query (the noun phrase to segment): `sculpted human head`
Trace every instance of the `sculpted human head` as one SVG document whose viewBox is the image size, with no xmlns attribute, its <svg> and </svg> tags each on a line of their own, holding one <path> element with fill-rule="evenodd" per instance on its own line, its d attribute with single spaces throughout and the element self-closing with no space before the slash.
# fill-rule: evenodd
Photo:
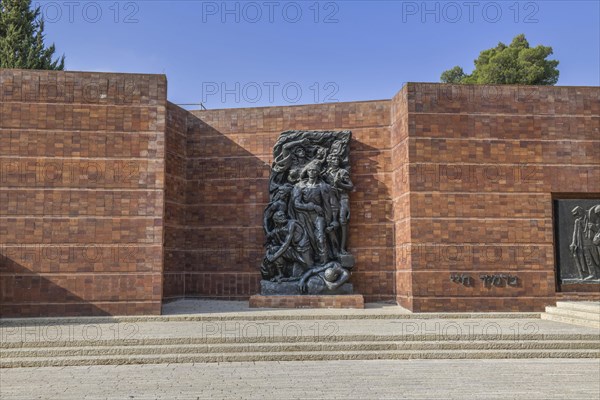
<svg viewBox="0 0 600 400">
<path fill-rule="evenodd" d="M 579 217 L 584 215 L 584 211 L 582 207 L 578 206 L 577 206 L 573 208 L 571 212 L 574 217 Z"/>
<path fill-rule="evenodd" d="M 287 222 L 287 218 L 286 214 L 282 211 L 278 211 L 273 215 L 273 219 L 275 223 L 281 225 L 281 224 L 285 224 Z"/>
<path fill-rule="evenodd" d="M 325 280 L 329 282 L 335 282 L 339 277 L 339 272 L 336 268 L 332 267 L 327 269 L 326 269 L 323 276 L 324 276 Z"/>
<path fill-rule="evenodd" d="M 303 170 L 302 177 L 307 176 L 312 179 L 316 179 L 319 175 L 321 170 L 321 165 L 320 163 L 316 161 L 312 161 L 305 166 Z"/>
<path fill-rule="evenodd" d="M 326 148 L 318 146 L 316 153 L 316 157 L 320 159 L 324 159 L 327 151 Z"/>
<path fill-rule="evenodd" d="M 338 155 L 335 154 L 331 154 L 327 157 L 327 161 L 330 167 L 334 167 L 335 168 L 339 167 L 340 163 L 340 159 Z"/>
<path fill-rule="evenodd" d="M 344 143 L 342 140 L 338 140 L 334 141 L 331 147 L 331 153 L 334 154 L 340 155 L 342 152 L 343 147 Z"/>
<path fill-rule="evenodd" d="M 297 157 L 302 158 L 304 158 L 306 154 L 306 153 L 305 149 L 301 146 L 297 146 L 294 151 L 294 153 Z"/>
</svg>

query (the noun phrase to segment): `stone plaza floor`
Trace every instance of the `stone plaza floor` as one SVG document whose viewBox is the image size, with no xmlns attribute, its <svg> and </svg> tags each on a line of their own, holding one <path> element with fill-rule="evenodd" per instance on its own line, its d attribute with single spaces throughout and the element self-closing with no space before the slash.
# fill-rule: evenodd
<svg viewBox="0 0 600 400">
<path fill-rule="evenodd" d="M 0 370 L 0 398 L 7 400 L 19 399 L 78 400 L 104 399 L 127 400 L 141 400 L 253 399 L 270 400 L 299 399 L 307 400 L 318 399 L 521 399 L 593 400 L 600 398 L 600 360 L 553 359 L 549 360 L 423 360 L 402 361 L 390 360 L 356 361 L 228 363 L 210 364 L 132 365 L 52 368 L 24 368 Z"/>
</svg>

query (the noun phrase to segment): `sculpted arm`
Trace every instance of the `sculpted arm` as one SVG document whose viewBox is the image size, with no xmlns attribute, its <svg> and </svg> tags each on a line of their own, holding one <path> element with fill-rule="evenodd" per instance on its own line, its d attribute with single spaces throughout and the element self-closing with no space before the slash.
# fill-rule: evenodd
<svg viewBox="0 0 600 400">
<path fill-rule="evenodd" d="M 579 239 L 578 237 L 578 233 L 580 229 L 580 220 L 576 218 L 574 225 L 572 241 L 570 248 L 571 251 L 574 252 L 578 249 Z"/>
<path fill-rule="evenodd" d="M 309 142 L 306 138 L 301 140 L 293 141 L 285 144 L 282 148 L 282 152 L 274 161 L 274 168 L 279 171 L 287 169 L 291 164 L 292 160 L 291 151 L 294 147 L 305 144 L 308 144 Z"/>
<path fill-rule="evenodd" d="M 267 208 L 264 213 L 263 220 L 263 226 L 265 233 L 269 234 L 268 226 L 268 222 L 269 220 L 273 215 L 274 214 L 273 207 L 274 209 L 273 204 L 270 204 Z"/>
<path fill-rule="evenodd" d="M 316 275 L 324 271 L 328 268 L 328 267 L 327 263 L 326 265 L 316 268 L 314 268 L 310 269 L 303 274 L 299 282 L 300 291 L 305 294 L 307 290 L 307 283 L 308 279 L 314 275 Z"/>
<path fill-rule="evenodd" d="M 284 243 L 282 245 L 277 251 L 276 253 L 271 256 L 271 260 L 275 260 L 282 256 L 283 253 L 290 247 L 294 232 L 294 230 L 296 226 L 294 225 L 292 229 L 289 231 Z"/>
<path fill-rule="evenodd" d="M 312 211 L 317 209 L 315 204 L 311 202 L 305 204 L 302 200 L 301 191 L 299 188 L 295 187 L 292 194 L 294 204 L 295 208 L 300 210 L 307 211 Z"/>
<path fill-rule="evenodd" d="M 349 177 L 346 179 L 341 180 L 336 180 L 335 185 L 339 188 L 349 192 L 350 191 L 355 187 Z"/>
<path fill-rule="evenodd" d="M 306 138 L 303 139 L 294 141 L 286 143 L 283 147 L 283 154 L 289 154 L 289 153 L 293 148 L 297 146 L 307 145 L 311 142 Z"/>
</svg>

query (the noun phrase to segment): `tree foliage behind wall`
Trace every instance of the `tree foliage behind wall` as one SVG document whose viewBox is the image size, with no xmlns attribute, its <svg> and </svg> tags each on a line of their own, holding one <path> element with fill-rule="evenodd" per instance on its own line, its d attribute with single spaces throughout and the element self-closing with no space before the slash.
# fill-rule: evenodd
<svg viewBox="0 0 600 400">
<path fill-rule="evenodd" d="M 553 53 L 552 47 L 539 45 L 531 48 L 524 35 L 520 34 L 513 39 L 512 43 L 508 46 L 500 42 L 496 47 L 482 51 L 475 61 L 475 68 L 471 74 L 466 74 L 461 67 L 456 66 L 449 70 L 442 72 L 441 81 L 447 83 L 472 84 L 510 84 L 533 85 L 553 85 L 557 83 L 559 76 L 559 72 L 557 68 L 559 61 L 546 59 Z"/>
</svg>

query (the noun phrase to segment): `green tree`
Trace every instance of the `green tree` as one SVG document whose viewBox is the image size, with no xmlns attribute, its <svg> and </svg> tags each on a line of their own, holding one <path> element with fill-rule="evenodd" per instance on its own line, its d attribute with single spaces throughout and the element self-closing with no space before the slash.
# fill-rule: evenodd
<svg viewBox="0 0 600 400">
<path fill-rule="evenodd" d="M 31 9 L 31 0 L 0 0 L 0 68 L 38 69 L 49 70 L 64 70 L 64 55 L 54 61 L 55 46 L 53 44 L 48 47 L 44 46 L 44 22 L 40 14 L 40 8 Z"/>
<path fill-rule="evenodd" d="M 460 83 L 464 79 L 466 75 L 461 67 L 457 66 L 456 66 L 451 69 L 443 72 L 441 76 L 441 81 L 445 83 Z"/>
<path fill-rule="evenodd" d="M 557 67 L 560 61 L 547 59 L 553 52 L 552 47 L 539 45 L 531 48 L 523 33 L 513 39 L 512 43 L 508 46 L 501 42 L 495 47 L 481 52 L 478 59 L 474 60 L 475 68 L 471 74 L 465 74 L 461 67 L 457 66 L 442 73 L 441 81 L 445 83 L 476 84 L 509 84 L 532 85 L 553 85 L 557 83 L 559 76 L 559 71 Z"/>
</svg>

